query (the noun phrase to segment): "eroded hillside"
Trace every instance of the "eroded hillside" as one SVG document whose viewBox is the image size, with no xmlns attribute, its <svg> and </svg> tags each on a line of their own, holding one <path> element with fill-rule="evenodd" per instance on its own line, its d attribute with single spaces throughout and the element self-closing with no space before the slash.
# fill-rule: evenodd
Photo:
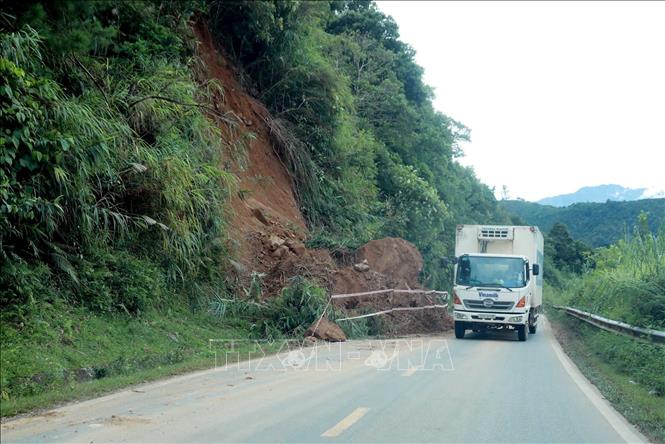
<svg viewBox="0 0 665 444">
<path fill-rule="evenodd" d="M 277 146 L 280 142 L 272 131 L 276 124 L 274 118 L 262 103 L 250 95 L 240 82 L 238 71 L 221 48 L 216 47 L 205 23 L 199 21 L 193 25 L 199 45 L 198 50 L 208 76 L 221 84 L 223 93 L 214 98 L 217 111 L 233 117 L 237 122 L 234 132 L 225 131 L 224 136 L 230 138 L 246 137 L 246 157 L 239 159 L 228 159 L 239 179 L 239 192 L 230 200 L 231 212 L 230 235 L 232 244 L 236 247 L 237 257 L 231 259 L 241 283 L 248 285 L 253 276 L 260 272 L 265 297 L 275 296 L 294 276 L 304 276 L 321 284 L 331 293 L 351 293 L 390 288 L 412 289 L 421 288 L 420 275 L 423 265 L 423 260 L 415 245 L 398 237 L 372 241 L 355 251 L 349 250 L 335 252 L 334 257 L 328 249 L 311 249 L 304 246 L 310 235 L 298 204 L 293 180 L 279 155 Z M 407 314 L 400 314 L 401 332 L 414 332 L 449 327 L 447 323 L 442 324 L 434 319 L 442 313 L 438 313 L 422 322 Z M 423 303 L 410 295 L 389 302 L 370 299 L 339 304 L 339 309 L 364 307 L 368 309 Z"/>
</svg>

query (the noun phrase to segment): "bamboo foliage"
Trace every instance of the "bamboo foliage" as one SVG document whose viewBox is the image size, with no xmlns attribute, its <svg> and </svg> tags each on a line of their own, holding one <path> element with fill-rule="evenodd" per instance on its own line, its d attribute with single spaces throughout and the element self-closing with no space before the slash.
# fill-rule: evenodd
<svg viewBox="0 0 665 444">
<path fill-rule="evenodd" d="M 116 29 L 125 25 L 112 19 L 99 35 L 109 39 L 104 45 L 93 41 L 90 48 L 79 48 L 74 41 L 66 50 L 56 50 L 52 28 L 42 27 L 45 37 L 28 25 L 2 32 L 0 40 L 0 72 L 4 86 L 0 92 L 0 117 L 4 131 L 0 156 L 0 243 L 3 260 L 46 260 L 76 283 L 77 259 L 93 247 L 130 245 L 139 253 L 162 263 L 171 281 L 181 281 L 199 274 L 222 273 L 225 240 L 226 200 L 237 190 L 235 175 L 222 169 L 224 152 L 240 158 L 248 137 L 241 134 L 229 145 L 223 139 L 220 128 L 237 133 L 235 117 L 219 113 L 211 105 L 213 95 L 223 93 L 218 86 L 197 83 L 189 66 L 193 59 L 182 40 L 171 40 L 171 46 L 151 45 L 150 40 L 178 35 L 160 25 L 157 31 L 138 29 L 135 35 L 119 34 Z M 186 27 L 188 14 L 178 10 L 188 5 L 173 3 L 159 13 L 144 18 L 146 27 L 158 20 Z M 110 6 L 100 3 L 80 9 L 94 15 Z M 123 13 L 137 5 L 127 4 Z"/>
<path fill-rule="evenodd" d="M 658 233 L 637 233 L 631 238 L 622 240 L 612 246 L 598 250 L 595 256 L 596 268 L 579 277 L 572 277 L 565 286 L 564 297 L 567 304 L 598 314 L 642 327 L 662 329 L 665 327 L 665 231 L 662 227 Z"/>
</svg>

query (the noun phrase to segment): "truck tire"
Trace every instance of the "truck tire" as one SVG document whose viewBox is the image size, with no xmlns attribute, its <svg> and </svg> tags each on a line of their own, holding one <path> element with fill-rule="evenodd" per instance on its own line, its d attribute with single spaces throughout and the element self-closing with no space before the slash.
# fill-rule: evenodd
<svg viewBox="0 0 665 444">
<path fill-rule="evenodd" d="M 528 326 L 529 334 L 535 334 L 537 329 L 537 324 L 536 324 L 538 317 L 537 315 L 534 316 L 533 312 L 530 312 L 528 323 Z"/>
<path fill-rule="evenodd" d="M 523 342 L 527 341 L 528 336 L 527 331 L 527 326 L 525 325 L 520 325 L 517 330 L 518 334 L 518 337 L 519 341 Z"/>
<path fill-rule="evenodd" d="M 455 335 L 456 339 L 463 339 L 465 335 L 465 326 L 464 322 L 460 322 L 456 321 L 454 323 Z"/>
</svg>

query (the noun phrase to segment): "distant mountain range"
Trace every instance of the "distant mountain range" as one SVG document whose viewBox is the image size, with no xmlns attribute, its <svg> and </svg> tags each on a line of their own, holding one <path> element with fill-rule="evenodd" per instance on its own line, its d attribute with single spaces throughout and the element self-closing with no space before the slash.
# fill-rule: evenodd
<svg viewBox="0 0 665 444">
<path fill-rule="evenodd" d="M 578 203 L 565 207 L 558 207 L 520 200 L 506 200 L 500 201 L 500 205 L 510 214 L 516 216 L 512 223 L 518 224 L 537 225 L 546 234 L 556 222 L 565 224 L 573 238 L 584 242 L 593 247 L 606 246 L 632 234 L 641 210 L 648 214 L 650 228 L 654 233 L 665 221 L 665 197 L 657 199 L 644 199 L 633 201 L 611 201 L 603 203 Z"/>
<path fill-rule="evenodd" d="M 605 184 L 607 185 L 590 186 L 581 188 L 573 193 L 554 196 L 541 199 L 537 203 L 545 205 L 549 205 L 557 207 L 564 207 L 572 204 L 584 202 L 595 202 L 620 201 L 632 201 L 651 198 L 661 198 L 665 197 L 665 190 L 661 190 L 642 188 L 628 188 L 615 184 Z"/>
</svg>

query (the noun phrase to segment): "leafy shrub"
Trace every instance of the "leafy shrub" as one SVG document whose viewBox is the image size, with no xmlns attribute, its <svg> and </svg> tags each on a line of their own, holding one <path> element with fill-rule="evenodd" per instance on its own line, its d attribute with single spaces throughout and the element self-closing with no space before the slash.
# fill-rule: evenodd
<svg viewBox="0 0 665 444">
<path fill-rule="evenodd" d="M 327 296 L 326 291 L 315 283 L 301 276 L 295 276 L 290 279 L 288 284 L 278 296 L 264 301 L 259 301 L 252 296 L 252 289 L 247 289 L 244 297 L 226 298 L 219 296 L 213 299 L 210 305 L 210 312 L 217 317 L 232 319 L 241 319 L 253 325 L 253 331 L 263 337 L 280 337 L 284 335 L 301 336 L 310 325 L 321 317 L 327 305 Z M 255 284 L 251 285 L 255 288 Z"/>
<path fill-rule="evenodd" d="M 284 288 L 280 294 L 270 302 L 272 314 L 271 321 L 277 329 L 284 333 L 290 333 L 296 335 L 302 335 L 307 328 L 314 322 L 320 318 L 327 304 L 326 291 L 300 276 L 291 278 L 288 286 Z"/>
<path fill-rule="evenodd" d="M 2 261 L 0 268 L 0 305 L 6 315 L 13 317 L 16 322 L 26 322 L 25 315 L 41 302 L 52 300 L 57 297 L 57 293 L 51 284 L 53 280 L 53 275 L 50 268 L 45 264 L 41 263 L 33 265 L 19 258 L 14 258 L 9 260 Z"/>
<path fill-rule="evenodd" d="M 78 267 L 80 285 L 74 292 L 83 304 L 96 311 L 105 312 L 111 312 L 121 310 L 131 315 L 138 315 L 149 308 L 157 308 L 176 294 L 168 290 L 167 280 L 162 270 L 148 261 L 139 259 L 132 255 L 125 252 L 97 252 L 94 256 L 81 261 Z"/>
</svg>

